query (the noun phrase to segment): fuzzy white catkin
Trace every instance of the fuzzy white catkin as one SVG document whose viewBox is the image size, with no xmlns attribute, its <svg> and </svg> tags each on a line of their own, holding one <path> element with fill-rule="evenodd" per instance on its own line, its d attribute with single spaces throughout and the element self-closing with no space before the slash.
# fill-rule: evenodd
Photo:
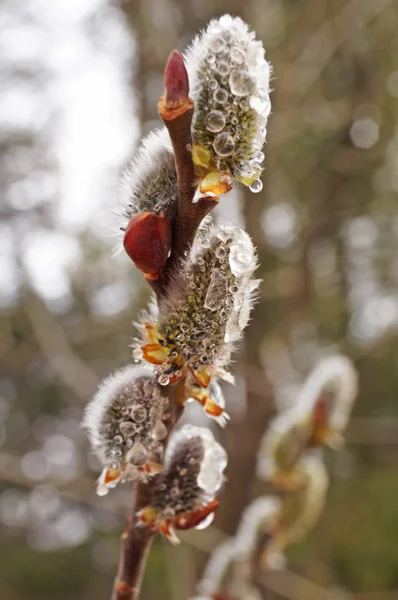
<svg viewBox="0 0 398 600">
<path fill-rule="evenodd" d="M 141 212 L 151 212 L 157 214 L 163 213 L 166 218 L 171 219 L 176 209 L 178 196 L 177 179 L 174 157 L 170 138 L 166 128 L 162 128 L 151 133 L 143 139 L 135 157 L 127 167 L 122 177 L 119 204 L 116 212 L 120 229 L 125 230 L 132 215 Z"/>
<path fill-rule="evenodd" d="M 235 538 L 236 553 L 239 559 L 248 559 L 255 549 L 257 536 L 261 532 L 271 532 L 277 521 L 281 508 L 281 499 L 274 497 L 267 496 L 257 498 L 243 513 Z"/>
<path fill-rule="evenodd" d="M 175 273 L 168 289 L 167 295 L 161 301 L 159 311 L 152 315 L 144 314 L 144 321 L 149 319 L 163 337 L 163 346 L 169 348 L 171 352 L 163 364 L 157 366 L 155 370 L 159 379 L 181 369 L 181 361 L 173 365 L 173 353 L 183 361 L 184 367 L 197 368 L 201 366 L 208 367 L 214 371 L 228 366 L 233 343 L 240 338 L 249 320 L 251 309 L 256 298 L 256 290 L 260 281 L 253 279 L 253 273 L 257 266 L 255 251 L 250 237 L 239 228 L 227 225 L 210 226 L 210 228 L 199 235 L 188 258 L 183 263 L 180 270 Z M 142 342 L 137 339 L 135 343 L 138 350 Z"/>
<path fill-rule="evenodd" d="M 349 419 L 354 401 L 358 392 L 358 379 L 356 371 L 352 363 L 347 357 L 340 355 L 333 355 L 319 361 L 302 386 L 294 406 L 289 410 L 278 415 L 271 421 L 265 434 L 260 448 L 258 464 L 258 477 L 267 479 L 276 473 L 278 469 L 287 467 L 291 456 L 292 466 L 295 456 L 300 457 L 300 448 L 304 448 L 312 432 L 311 417 L 321 396 L 326 392 L 330 394 L 327 400 L 327 427 L 336 436 L 342 435 Z"/>
<path fill-rule="evenodd" d="M 195 103 L 195 111 L 193 123 L 193 142 L 206 150 L 209 155 L 209 166 L 221 172 L 227 172 L 234 178 L 250 186 L 253 191 L 258 192 L 263 187 L 259 178 L 263 169 L 262 165 L 264 158 L 261 147 L 265 144 L 267 122 L 271 107 L 269 95 L 269 82 L 272 69 L 264 57 L 264 49 L 261 42 L 255 40 L 255 35 L 239 17 L 234 18 L 227 14 L 217 19 L 212 20 L 206 29 L 196 37 L 185 55 L 191 88 L 191 95 Z"/>
<path fill-rule="evenodd" d="M 227 463 L 227 454 L 220 444 L 216 442 L 210 430 L 192 425 L 186 425 L 173 434 L 167 448 L 164 463 L 164 471 L 159 477 L 153 492 L 154 506 L 161 511 L 161 515 L 165 518 L 195 510 L 204 506 L 214 499 L 224 480 L 223 473 Z"/>
<path fill-rule="evenodd" d="M 140 477 L 140 472 L 134 467 L 145 464 L 150 451 L 161 449 L 161 440 L 168 434 L 162 420 L 164 410 L 168 402 L 161 387 L 156 381 L 151 371 L 139 366 L 128 366 L 115 372 L 103 382 L 86 409 L 83 420 L 83 426 L 86 430 L 93 449 L 105 467 L 102 476 L 105 476 L 108 468 L 114 469 L 121 476 L 129 479 Z"/>
</svg>

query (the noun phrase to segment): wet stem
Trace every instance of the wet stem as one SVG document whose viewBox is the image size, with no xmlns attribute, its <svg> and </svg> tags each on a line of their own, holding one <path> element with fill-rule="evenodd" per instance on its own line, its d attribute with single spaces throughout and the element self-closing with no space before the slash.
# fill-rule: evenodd
<svg viewBox="0 0 398 600">
<path fill-rule="evenodd" d="M 181 55 L 175 51 L 170 56 L 165 71 L 165 79 L 166 93 L 161 98 L 158 105 L 159 114 L 169 132 L 174 152 L 178 183 L 178 211 L 173 225 L 172 248 L 171 255 L 157 280 L 149 282 L 155 293 L 159 304 L 167 293 L 172 274 L 192 244 L 201 221 L 217 204 L 218 198 L 203 198 L 193 204 L 195 185 L 195 172 L 190 150 L 191 146 L 191 125 L 194 107 L 193 102 L 186 93 L 181 94 L 181 102 L 175 102 L 171 107 L 167 101 L 167 87 L 170 83 L 170 75 L 173 71 L 173 64 L 178 63 L 178 73 L 182 85 L 187 85 L 188 76 L 181 78 L 181 69 L 185 69 Z M 136 518 L 136 513 L 151 502 L 151 481 L 147 483 L 137 482 L 134 487 L 131 513 L 122 536 L 122 545 L 117 575 L 114 584 L 112 600 L 135 600 L 139 598 L 145 566 L 154 534 L 149 528 L 141 525 Z M 166 391 L 171 405 L 175 408 L 167 425 L 169 437 L 184 409 L 176 402 L 177 385 L 170 385 Z M 173 82 L 173 98 L 176 93 L 175 82 Z"/>
</svg>

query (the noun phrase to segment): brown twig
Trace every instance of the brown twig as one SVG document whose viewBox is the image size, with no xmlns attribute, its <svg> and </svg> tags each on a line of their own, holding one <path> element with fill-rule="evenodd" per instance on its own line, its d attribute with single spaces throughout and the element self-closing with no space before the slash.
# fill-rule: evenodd
<svg viewBox="0 0 398 600">
<path fill-rule="evenodd" d="M 179 196 L 177 216 L 173 225 L 173 232 L 172 251 L 169 259 L 157 280 L 150 282 L 159 300 L 165 294 L 172 274 L 179 262 L 192 245 L 198 228 L 204 217 L 216 206 L 218 199 L 213 197 L 201 198 L 197 203 L 193 202 L 195 187 L 195 172 L 190 149 L 192 144 L 191 131 L 191 126 L 194 109 L 193 101 L 189 98 L 188 77 L 182 76 L 182 71 L 186 73 L 182 55 L 175 49 L 170 56 L 165 71 L 165 95 L 161 97 L 158 106 L 159 114 L 168 130 L 171 140 L 174 152 L 178 183 Z M 178 100 L 178 91 L 175 85 L 175 81 L 180 82 L 180 95 Z"/>
</svg>

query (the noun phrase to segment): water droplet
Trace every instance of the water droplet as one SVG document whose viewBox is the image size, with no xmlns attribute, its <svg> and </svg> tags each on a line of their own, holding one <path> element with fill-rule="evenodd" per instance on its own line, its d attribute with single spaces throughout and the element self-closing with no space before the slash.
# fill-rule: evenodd
<svg viewBox="0 0 398 600">
<path fill-rule="evenodd" d="M 140 360 L 143 356 L 143 352 L 141 348 L 139 347 L 134 348 L 132 355 L 135 360 Z"/>
<path fill-rule="evenodd" d="M 145 463 L 147 458 L 147 451 L 145 447 L 139 442 L 135 442 L 132 447 L 128 452 L 125 459 L 135 465 L 141 465 Z"/>
<path fill-rule="evenodd" d="M 217 36 L 209 40 L 211 41 L 209 43 L 209 44 L 212 51 L 217 53 L 222 52 L 225 48 L 226 45 L 224 40 L 221 36 Z"/>
<path fill-rule="evenodd" d="M 160 441 L 166 438 L 167 434 L 167 429 L 163 422 L 158 422 L 155 426 L 151 433 L 152 438 L 158 441 Z"/>
<path fill-rule="evenodd" d="M 201 530 L 206 528 L 213 522 L 215 515 L 215 514 L 216 513 L 212 512 L 203 519 L 196 527 L 197 530 Z"/>
<path fill-rule="evenodd" d="M 207 56 L 207 61 L 209 64 L 213 64 L 215 62 L 216 58 L 214 54 L 210 53 Z"/>
<path fill-rule="evenodd" d="M 211 79 L 209 82 L 209 88 L 213 90 L 217 89 L 218 85 L 218 83 L 215 79 Z"/>
<path fill-rule="evenodd" d="M 233 284 L 229 287 L 229 291 L 233 294 L 236 294 L 239 290 L 239 286 L 237 284 Z"/>
<path fill-rule="evenodd" d="M 225 257 L 227 252 L 224 246 L 222 245 L 221 245 L 216 249 L 215 253 L 216 257 L 220 259 Z"/>
<path fill-rule="evenodd" d="M 177 487 L 172 487 L 170 491 L 170 497 L 174 499 L 178 498 L 180 496 L 181 492 L 179 488 Z"/>
<path fill-rule="evenodd" d="M 109 453 L 115 458 L 117 458 L 122 456 L 122 451 L 120 449 L 116 448 L 112 448 L 111 452 Z"/>
<path fill-rule="evenodd" d="M 212 110 L 214 111 L 209 112 L 206 119 L 206 126 L 209 131 L 214 132 L 218 132 L 222 130 L 226 124 L 226 120 L 224 115 L 221 111 L 217 110 Z M 203 260 L 202 263 L 203 265 Z"/>
<path fill-rule="evenodd" d="M 236 311 L 232 311 L 228 319 L 225 330 L 224 341 L 228 343 L 238 340 L 240 336 L 241 332 L 239 325 L 238 318 L 238 314 Z"/>
<path fill-rule="evenodd" d="M 259 179 L 257 180 L 256 180 L 251 184 L 249 189 L 254 193 L 260 193 L 263 188 L 263 184 L 261 180 Z"/>
<path fill-rule="evenodd" d="M 147 416 L 147 412 L 145 408 L 140 405 L 136 405 L 132 407 L 131 412 L 130 414 L 132 419 L 136 422 L 140 423 L 144 421 L 145 420 Z"/>
<path fill-rule="evenodd" d="M 170 508 L 169 506 L 164 509 L 163 514 L 164 518 L 168 519 L 172 519 L 175 515 L 175 511 L 171 506 Z"/>
<path fill-rule="evenodd" d="M 262 163 L 264 161 L 265 157 L 264 153 L 261 151 L 259 151 L 255 153 L 254 157 L 253 157 L 256 162 Z"/>
<path fill-rule="evenodd" d="M 123 443 L 123 437 L 120 435 L 116 435 L 117 436 L 114 436 L 113 441 L 115 444 L 119 444 L 118 445 Z"/>
<path fill-rule="evenodd" d="M 221 225 L 218 232 L 217 233 L 217 237 L 221 240 L 225 242 L 230 238 L 232 233 L 234 229 L 234 227 L 230 225 Z"/>
<path fill-rule="evenodd" d="M 223 104 L 227 102 L 228 98 L 228 94 L 227 90 L 221 87 L 217 88 L 219 89 L 216 89 L 213 95 L 214 100 L 218 103 Z"/>
<path fill-rule="evenodd" d="M 170 380 L 170 378 L 165 374 L 161 374 L 158 379 L 159 384 L 165 386 L 169 384 Z"/>
<path fill-rule="evenodd" d="M 223 473 L 217 469 L 215 463 L 212 463 L 201 469 L 197 481 L 199 486 L 208 493 L 212 494 L 218 491 L 222 485 L 223 479 Z"/>
<path fill-rule="evenodd" d="M 229 78 L 229 82 L 230 88 L 232 93 L 238 96 L 247 96 L 252 92 L 254 85 L 253 79 L 247 71 L 243 70 L 232 70 Z"/>
<path fill-rule="evenodd" d="M 221 16 L 219 20 L 219 25 L 224 29 L 230 27 L 233 21 L 232 15 L 226 14 L 222 16 Z"/>
<path fill-rule="evenodd" d="M 189 325 L 185 323 L 181 323 L 181 324 L 180 328 L 183 333 L 187 333 L 189 330 Z"/>
<path fill-rule="evenodd" d="M 268 116 L 271 106 L 270 99 L 268 95 L 265 91 L 261 90 L 257 90 L 254 94 L 251 95 L 249 101 L 250 107 L 258 113 L 262 115 Z"/>
<path fill-rule="evenodd" d="M 135 431 L 135 425 L 132 423 L 128 421 L 125 421 L 121 423 L 120 424 L 119 428 L 121 433 L 124 437 L 130 437 L 134 435 Z"/>
<path fill-rule="evenodd" d="M 225 61 L 220 61 L 216 67 L 217 72 L 222 76 L 225 76 L 229 74 L 230 72 L 230 65 Z"/>
<path fill-rule="evenodd" d="M 232 273 L 237 277 L 241 276 L 249 270 L 253 266 L 254 254 L 252 242 L 250 237 L 246 232 L 240 231 L 239 234 L 239 238 L 231 245 L 229 255 L 229 262 Z"/>
<path fill-rule="evenodd" d="M 184 477 L 187 473 L 188 472 L 186 468 L 181 468 L 179 469 L 180 475 Z"/>
<path fill-rule="evenodd" d="M 220 275 L 219 269 L 213 269 L 210 282 L 206 296 L 204 306 L 208 309 L 212 311 L 217 311 L 223 303 L 224 299 L 226 295 L 227 287 L 227 282 L 225 278 Z"/>
<path fill-rule="evenodd" d="M 228 156 L 232 154 L 234 150 L 235 146 L 235 142 L 232 136 L 228 132 L 224 132 L 219 134 L 214 141 L 213 146 L 216 153 L 220 156 Z"/>
<path fill-rule="evenodd" d="M 106 485 L 102 483 L 98 483 L 97 485 L 96 492 L 98 496 L 104 496 L 108 494 L 109 490 L 107 486 Z"/>
<path fill-rule="evenodd" d="M 233 47 L 231 50 L 231 60 L 235 62 L 238 65 L 242 65 L 245 60 L 245 55 L 243 51 L 238 47 Z"/>
</svg>

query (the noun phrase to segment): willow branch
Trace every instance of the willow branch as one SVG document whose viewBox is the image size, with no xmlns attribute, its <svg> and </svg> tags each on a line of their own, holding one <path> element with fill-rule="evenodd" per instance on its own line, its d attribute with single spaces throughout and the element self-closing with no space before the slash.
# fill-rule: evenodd
<svg viewBox="0 0 398 600">
<path fill-rule="evenodd" d="M 194 108 L 193 100 L 188 97 L 189 90 L 188 77 L 182 56 L 175 50 L 170 55 L 165 70 L 165 94 L 161 98 L 158 105 L 159 114 L 169 132 L 174 152 L 178 186 L 178 206 L 176 218 L 173 224 L 172 247 L 170 256 L 158 279 L 149 282 L 156 294 L 158 301 L 166 294 L 173 271 L 184 257 L 192 244 L 201 221 L 217 203 L 218 199 L 212 198 L 203 198 L 194 204 L 193 200 L 195 189 L 195 172 L 191 154 L 191 126 Z M 124 532 L 118 572 L 114 586 L 112 600 L 136 600 L 139 595 L 146 561 L 154 534 L 150 529 L 139 524 L 136 516 L 139 511 L 151 502 L 152 483 L 139 482 L 134 486 L 132 511 Z M 168 386 L 167 392 L 173 412 L 166 424 L 169 436 L 182 413 L 182 409 L 176 402 L 176 386 Z"/>
</svg>

